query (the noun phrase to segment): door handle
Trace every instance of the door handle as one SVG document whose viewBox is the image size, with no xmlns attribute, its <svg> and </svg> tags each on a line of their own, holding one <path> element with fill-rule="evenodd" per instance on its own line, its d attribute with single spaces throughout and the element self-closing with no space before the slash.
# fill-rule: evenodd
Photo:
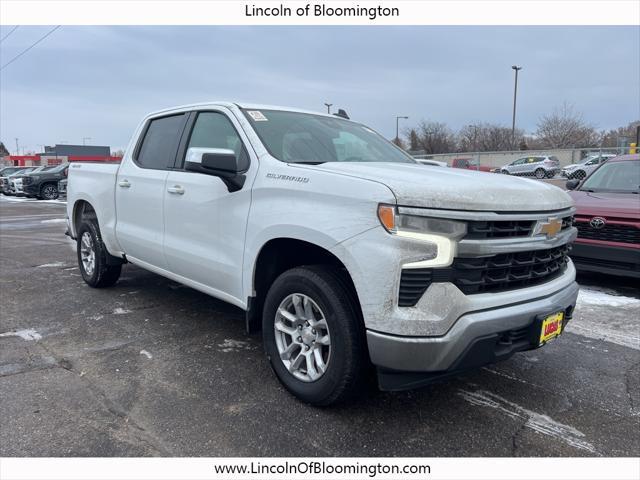
<svg viewBox="0 0 640 480">
<path fill-rule="evenodd" d="M 185 189 L 181 186 L 179 185 L 175 185 L 172 187 L 170 187 L 166 190 L 170 193 L 182 195 L 185 193 Z"/>
<path fill-rule="evenodd" d="M 119 182 L 118 183 L 119 186 L 125 188 L 129 188 L 131 185 L 131 183 L 127 180 L 126 179 Z"/>
</svg>

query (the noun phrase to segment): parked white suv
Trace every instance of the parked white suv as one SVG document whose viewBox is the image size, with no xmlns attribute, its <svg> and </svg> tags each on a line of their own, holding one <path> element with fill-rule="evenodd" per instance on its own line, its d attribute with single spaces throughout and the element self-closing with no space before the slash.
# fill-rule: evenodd
<svg viewBox="0 0 640 480">
<path fill-rule="evenodd" d="M 534 176 L 539 179 L 547 178 L 551 178 L 557 174 L 560 170 L 560 163 L 556 156 L 526 156 L 518 159 L 508 164 L 501 167 L 500 172 L 506 174 L 524 176 Z"/>
<path fill-rule="evenodd" d="M 602 163 L 616 156 L 616 154 L 593 154 L 595 155 L 590 155 L 581 160 L 580 162 L 563 167 L 561 171 L 561 175 L 569 179 L 577 179 L 581 180 L 585 178 Z"/>
<path fill-rule="evenodd" d="M 578 292 L 573 264 L 566 253 L 577 232 L 572 225 L 573 205 L 569 195 L 553 185 L 459 169 L 425 168 L 365 125 L 335 116 L 286 108 L 217 102 L 168 109 L 148 115 L 137 129 L 120 165 L 74 162 L 69 167 L 67 208 L 69 235 L 77 240 L 77 255 L 82 277 L 92 288 L 114 285 L 127 261 L 245 309 L 248 331 L 262 330 L 265 352 L 277 377 L 287 389 L 305 402 L 326 406 L 358 393 L 371 363 L 377 368 L 379 387 L 389 390 L 412 388 L 455 373 L 510 357 L 514 352 L 538 348 L 558 335 L 571 317 Z"/>
</svg>

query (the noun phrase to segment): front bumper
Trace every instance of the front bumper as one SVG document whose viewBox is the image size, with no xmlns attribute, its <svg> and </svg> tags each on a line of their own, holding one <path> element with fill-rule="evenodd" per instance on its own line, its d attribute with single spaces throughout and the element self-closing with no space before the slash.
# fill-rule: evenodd
<svg viewBox="0 0 640 480">
<path fill-rule="evenodd" d="M 39 194 L 39 185 L 34 184 L 30 184 L 24 185 L 23 183 L 23 193 L 30 196 L 34 196 Z"/>
<path fill-rule="evenodd" d="M 540 322 L 544 316 L 561 311 L 565 312 L 565 324 L 571 317 L 578 294 L 578 284 L 574 282 L 552 295 L 526 302 L 489 310 L 470 312 L 460 317 L 445 335 L 437 337 L 412 337 L 391 335 L 371 330 L 366 331 L 371 361 L 378 367 L 380 387 L 385 390 L 399 390 L 421 386 L 462 371 L 509 358 L 515 352 L 537 348 L 537 337 L 540 331 Z"/>
<path fill-rule="evenodd" d="M 630 277 L 635 278 L 640 278 L 640 249 L 634 248 L 616 247 L 607 245 L 580 243 L 575 242 L 570 255 L 573 261 L 579 271 L 583 271 L 600 273 Z"/>
</svg>

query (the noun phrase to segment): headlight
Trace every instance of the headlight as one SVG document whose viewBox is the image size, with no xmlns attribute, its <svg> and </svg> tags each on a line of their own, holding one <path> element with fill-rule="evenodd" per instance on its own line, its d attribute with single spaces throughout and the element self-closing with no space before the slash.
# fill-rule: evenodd
<svg viewBox="0 0 640 480">
<path fill-rule="evenodd" d="M 462 222 L 422 216 L 399 214 L 394 206 L 381 204 L 378 208 L 378 218 L 385 229 L 390 233 L 401 237 L 434 244 L 437 250 L 435 256 L 419 261 L 403 265 L 403 268 L 443 267 L 451 264 L 456 251 L 457 240 L 461 239 L 466 233 L 466 223 Z"/>
</svg>

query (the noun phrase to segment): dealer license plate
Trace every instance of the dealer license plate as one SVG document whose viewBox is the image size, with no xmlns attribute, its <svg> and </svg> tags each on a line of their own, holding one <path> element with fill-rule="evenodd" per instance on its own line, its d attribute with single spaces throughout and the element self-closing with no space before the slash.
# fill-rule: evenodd
<svg viewBox="0 0 640 480">
<path fill-rule="evenodd" d="M 564 312 L 558 312 L 548 316 L 543 320 L 542 325 L 539 343 L 541 345 L 559 336 L 562 332 L 562 328 L 563 322 Z"/>
</svg>

